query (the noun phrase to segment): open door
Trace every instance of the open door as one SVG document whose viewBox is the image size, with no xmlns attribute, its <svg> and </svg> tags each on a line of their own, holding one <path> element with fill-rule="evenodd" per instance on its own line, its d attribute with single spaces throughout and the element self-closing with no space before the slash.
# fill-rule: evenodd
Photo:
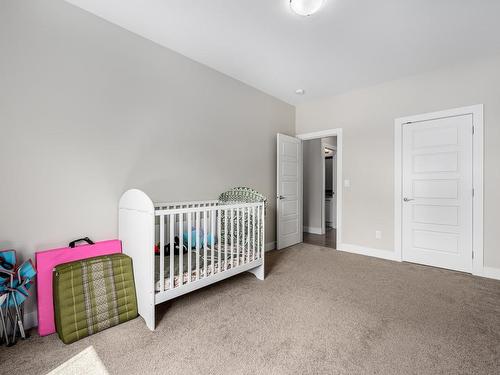
<svg viewBox="0 0 500 375">
<path fill-rule="evenodd" d="M 277 244 L 277 248 L 281 249 L 302 242 L 303 229 L 302 218 L 302 188 L 303 184 L 302 175 L 302 143 L 300 139 L 278 133 L 277 138 Z"/>
</svg>

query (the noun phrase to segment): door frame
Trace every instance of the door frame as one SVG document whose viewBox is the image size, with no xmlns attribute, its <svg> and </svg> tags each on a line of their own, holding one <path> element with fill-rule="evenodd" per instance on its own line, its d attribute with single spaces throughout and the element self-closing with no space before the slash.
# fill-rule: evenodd
<svg viewBox="0 0 500 375">
<path fill-rule="evenodd" d="M 402 246 L 402 181 L 403 177 L 402 168 L 402 135 L 403 125 L 410 123 L 414 123 L 443 118 L 472 114 L 473 124 L 473 216 L 472 220 L 473 222 L 472 269 L 472 274 L 477 275 L 482 275 L 484 267 L 483 261 L 484 257 L 483 252 L 483 170 L 484 159 L 483 104 L 470 106 L 441 111 L 409 116 L 398 118 L 395 120 L 394 189 L 394 215 L 395 255 L 398 260 L 403 261 Z"/>
<path fill-rule="evenodd" d="M 307 140 L 318 139 L 333 136 L 337 136 L 337 184 L 336 188 L 337 200 L 337 217 L 336 240 L 337 249 L 342 242 L 342 205 L 343 199 L 342 180 L 343 182 L 342 173 L 342 157 L 343 147 L 342 128 L 335 128 L 332 129 L 308 133 L 297 134 L 296 137 L 303 141 Z M 323 204 L 322 209 L 324 212 L 324 192 L 322 200 Z M 324 172 L 324 165 L 323 167 L 323 174 Z"/>
</svg>

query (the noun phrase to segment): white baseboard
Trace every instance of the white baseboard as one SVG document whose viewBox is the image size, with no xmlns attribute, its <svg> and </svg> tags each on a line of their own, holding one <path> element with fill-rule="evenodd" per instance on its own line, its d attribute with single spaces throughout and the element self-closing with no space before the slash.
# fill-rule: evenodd
<svg viewBox="0 0 500 375">
<path fill-rule="evenodd" d="M 29 329 L 37 326 L 37 312 L 35 311 L 32 312 L 24 314 L 24 329 L 27 330 Z M 0 334 L 3 334 L 1 326 L 0 327 Z"/>
<path fill-rule="evenodd" d="M 401 260 L 396 256 L 395 251 L 378 249 L 366 247 L 359 245 L 342 243 L 337 246 L 337 250 L 368 256 L 389 260 L 396 261 L 400 262 Z"/>
<path fill-rule="evenodd" d="M 274 250 L 276 247 L 276 242 L 274 241 L 272 242 L 266 243 L 265 246 L 265 250 L 266 252 L 272 250 Z"/>
<path fill-rule="evenodd" d="M 500 280 L 500 269 L 491 267 L 485 267 L 487 266 L 483 267 L 482 272 L 476 276 L 478 276 L 493 279 Z"/>
<path fill-rule="evenodd" d="M 30 312 L 26 312 L 24 315 L 24 327 L 25 329 L 29 329 L 37 326 L 38 323 L 37 318 L 37 311 L 34 311 Z"/>
<path fill-rule="evenodd" d="M 313 234 L 317 234 L 321 235 L 322 233 L 322 228 L 320 227 L 308 227 L 304 226 L 303 229 L 304 232 Z"/>
</svg>

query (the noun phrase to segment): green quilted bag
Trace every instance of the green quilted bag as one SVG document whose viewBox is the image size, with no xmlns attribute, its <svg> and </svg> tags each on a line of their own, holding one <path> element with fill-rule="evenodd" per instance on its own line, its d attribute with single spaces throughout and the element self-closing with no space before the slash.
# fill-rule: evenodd
<svg viewBox="0 0 500 375">
<path fill-rule="evenodd" d="M 138 314 L 132 264 L 132 259 L 124 254 L 114 254 L 86 259 L 63 264 L 56 267 L 53 276 L 53 286 L 56 329 L 60 338 L 64 343 L 68 344 L 126 321 L 135 318 Z"/>
</svg>

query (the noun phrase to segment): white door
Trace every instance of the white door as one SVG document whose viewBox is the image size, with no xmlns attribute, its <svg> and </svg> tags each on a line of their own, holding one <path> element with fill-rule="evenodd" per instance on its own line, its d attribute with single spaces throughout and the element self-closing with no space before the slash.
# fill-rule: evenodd
<svg viewBox="0 0 500 375">
<path fill-rule="evenodd" d="M 412 123 L 403 125 L 403 156 L 402 173 L 403 177 L 402 228 L 402 250 L 403 260 L 428 265 L 468 272 L 472 271 L 472 207 L 473 202 L 472 157 L 472 134 L 473 130 L 472 115 L 462 115 Z"/>
<path fill-rule="evenodd" d="M 277 248 L 280 249 L 302 242 L 302 144 L 300 139 L 278 133 L 277 138 Z"/>
</svg>

